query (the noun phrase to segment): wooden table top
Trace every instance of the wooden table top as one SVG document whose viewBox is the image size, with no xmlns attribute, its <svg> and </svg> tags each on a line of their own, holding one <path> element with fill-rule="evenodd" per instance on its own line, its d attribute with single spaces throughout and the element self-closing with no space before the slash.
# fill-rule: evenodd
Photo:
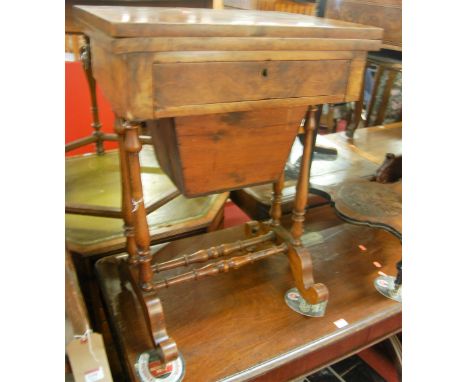
<svg viewBox="0 0 468 382">
<path fill-rule="evenodd" d="M 210 8 L 214 5 L 212 0 L 65 0 L 65 29 L 66 33 L 82 33 L 81 26 L 75 22 L 72 8 L 75 5 L 88 5 L 111 6 L 144 6 L 149 7 L 153 6 L 158 7 L 185 7 L 189 6 L 194 8 L 197 7 L 203 7 Z"/>
<path fill-rule="evenodd" d="M 251 10 L 175 8 L 134 7 L 116 6 L 75 6 L 76 16 L 83 22 L 102 31 L 106 34 L 114 37 L 212 36 L 250 37 L 300 37 L 381 39 L 383 31 L 379 28 L 311 16 L 281 12 L 272 12 Z"/>
<path fill-rule="evenodd" d="M 104 156 L 89 155 L 66 158 L 66 204 L 81 204 L 112 207 L 120 210 L 121 198 L 121 186 L 118 151 L 108 151 Z M 228 192 L 198 198 L 188 199 L 181 195 L 155 211 L 149 214 L 147 218 L 152 239 L 166 239 L 191 232 L 198 232 L 208 228 L 222 208 L 228 196 Z M 113 251 L 122 250 L 125 246 L 125 238 L 122 231 L 122 218 L 113 218 L 68 214 L 65 221 L 67 242 L 69 250 L 85 255 L 91 255 Z M 165 195 L 176 189 L 168 177 L 163 173 L 158 164 L 152 146 L 144 146 L 141 152 L 140 157 L 142 168 L 142 180 L 145 196 L 145 206 L 160 200 Z"/>
<path fill-rule="evenodd" d="M 326 316 L 319 318 L 306 317 L 289 310 L 283 299 L 284 293 L 294 285 L 287 258 L 283 256 L 275 256 L 233 272 L 160 291 L 169 335 L 175 340 L 186 363 L 185 381 L 286 381 L 322 367 L 385 338 L 401 330 L 401 305 L 380 295 L 372 284 L 380 271 L 393 276 L 396 272 L 395 264 L 401 257 L 401 245 L 399 240 L 387 232 L 374 228 L 351 225 L 337 218 L 331 207 L 325 206 L 308 210 L 305 227 L 304 244 L 310 249 L 314 262 L 314 274 L 316 281 L 326 283 L 330 293 Z M 111 256 L 98 262 L 97 268 L 103 294 L 108 306 L 112 324 L 132 379 L 135 380 L 134 364 L 139 354 L 151 348 L 150 341 L 146 334 L 139 304 L 128 282 L 120 278 L 118 266 L 119 257 Z M 172 242 L 158 247 L 158 261 L 163 261 L 183 253 L 241 238 L 243 234 L 243 226 L 228 229 Z M 339 328 L 333 323 L 342 319 L 348 322 L 346 326 Z M 289 225 L 289 217 L 284 217 L 284 225 Z"/>
</svg>

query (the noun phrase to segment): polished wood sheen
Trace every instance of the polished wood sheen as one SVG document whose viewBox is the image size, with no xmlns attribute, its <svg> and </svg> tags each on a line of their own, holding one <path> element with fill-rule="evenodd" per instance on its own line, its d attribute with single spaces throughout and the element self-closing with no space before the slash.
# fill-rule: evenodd
<svg viewBox="0 0 468 382">
<path fill-rule="evenodd" d="M 187 381 L 287 381 L 313 371 L 385 338 L 401 329 L 401 305 L 380 295 L 372 285 L 379 271 L 392 275 L 396 273 L 395 264 L 401 257 L 401 245 L 398 239 L 386 232 L 378 229 L 351 225 L 338 218 L 331 207 L 326 206 L 309 210 L 305 226 L 304 244 L 313 255 L 316 278 L 327 284 L 330 294 L 326 317 L 308 318 L 291 311 L 284 303 L 283 294 L 295 284 L 288 270 L 288 259 L 284 256 L 274 256 L 219 277 L 214 277 L 184 285 L 161 289 L 158 293 L 164 305 L 167 327 L 185 360 Z M 127 280 L 119 275 L 119 257 L 109 257 L 100 261 L 97 267 L 104 297 L 112 318 L 114 333 L 120 344 L 120 349 L 128 369 L 130 381 L 137 381 L 133 364 L 140 353 L 151 348 L 146 332 L 141 308 Z M 183 239 L 158 247 L 158 261 L 169 260 L 178 254 L 196 251 L 200 246 L 209 247 L 218 245 L 228 240 L 240 239 L 245 235 L 239 226 L 193 238 Z M 340 330 L 332 323 L 340 319 L 346 320 L 349 324 Z M 187 271 L 183 269 L 175 269 L 167 274 L 174 276 Z M 291 217 L 284 217 L 282 223 L 289 227 Z M 374 261 L 381 263 L 381 268 L 375 268 Z"/>
<path fill-rule="evenodd" d="M 101 30 L 108 35 L 114 37 L 124 37 L 189 36 L 205 37 L 209 36 L 228 37 L 266 37 L 270 36 L 279 37 L 311 37 L 330 38 L 337 37 L 377 39 L 381 39 L 381 30 L 377 28 L 367 27 L 337 20 L 327 20 L 310 16 L 280 12 L 271 12 L 267 14 L 261 11 L 235 10 L 180 9 L 172 8 L 126 7 L 112 6 L 114 7 L 75 6 L 75 14 L 82 22 L 97 26 Z"/>
</svg>

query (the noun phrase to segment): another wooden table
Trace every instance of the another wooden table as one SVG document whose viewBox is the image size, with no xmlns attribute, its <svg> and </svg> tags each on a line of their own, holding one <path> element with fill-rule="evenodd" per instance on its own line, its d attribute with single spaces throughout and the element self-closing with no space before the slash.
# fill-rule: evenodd
<svg viewBox="0 0 468 382">
<path fill-rule="evenodd" d="M 66 201 L 69 207 L 84 205 L 108 208 L 112 211 L 120 212 L 121 198 L 121 186 L 118 155 L 118 151 L 110 151 L 103 155 L 87 155 L 68 158 L 66 162 Z M 180 195 L 155 211 L 148 214 L 148 222 L 152 243 L 160 242 L 195 234 L 207 232 L 219 228 L 223 220 L 223 207 L 229 193 L 223 193 L 202 197 L 189 199 Z M 86 257 L 95 255 L 115 253 L 124 250 L 126 242 L 125 238 L 122 234 L 122 217 L 110 217 L 79 215 L 71 213 L 66 215 L 66 239 L 69 250 Z M 152 146 L 144 146 L 140 155 L 142 166 L 142 180 L 147 206 L 155 203 L 165 195 L 177 190 L 170 180 L 162 171 L 155 157 Z"/>
<path fill-rule="evenodd" d="M 310 184 L 315 187 L 331 186 L 340 184 L 348 179 L 369 177 L 373 175 L 384 159 L 386 153 L 402 154 L 402 123 L 388 125 L 356 130 L 353 141 L 349 139 L 344 132 L 317 136 L 317 145 L 336 148 L 338 152 L 337 157 L 328 156 L 322 157 L 318 154 L 315 154 L 311 169 Z M 271 206 L 271 188 L 268 184 L 231 191 L 231 199 L 253 219 L 266 219 Z M 297 179 L 287 179 L 283 191 L 282 208 L 284 214 L 292 211 Z M 313 206 L 328 203 L 326 199 L 317 195 L 309 194 L 308 205 Z"/>
<path fill-rule="evenodd" d="M 399 51 L 402 51 L 402 0 L 368 0 L 364 1 L 360 0 L 326 0 L 325 17 L 380 27 L 384 29 L 383 48 Z"/>
<path fill-rule="evenodd" d="M 331 206 L 323 206 L 308 211 L 303 242 L 313 255 L 315 276 L 328 285 L 330 297 L 325 318 L 311 318 L 300 315 L 289 309 L 283 299 L 284 293 L 294 285 L 286 256 L 276 256 L 248 266 L 242 270 L 192 283 L 189 288 L 176 286 L 159 292 L 164 305 L 167 327 L 176 342 L 186 362 L 186 381 L 284 381 L 304 375 L 380 341 L 401 330 L 401 305 L 380 295 L 372 284 L 379 271 L 395 275 L 395 263 L 401 258 L 401 245 L 399 240 L 383 230 L 352 225 L 337 218 Z M 100 260 L 96 266 L 109 313 L 112 317 L 113 329 L 129 374 L 129 380 L 137 381 L 133 366 L 139 354 L 152 348 L 144 324 L 140 305 L 123 272 L 119 275 L 119 263 L 122 256 L 113 256 Z M 191 252 L 202 246 L 216 245 L 228 239 L 235 240 L 243 237 L 242 226 L 180 240 L 159 247 L 158 259 L 166 260 L 177 254 Z M 333 323 L 343 318 L 349 324 L 340 329 Z M 283 219 L 285 227 L 290 225 L 290 217 Z M 373 262 L 378 262 L 382 267 L 377 269 Z"/>
</svg>

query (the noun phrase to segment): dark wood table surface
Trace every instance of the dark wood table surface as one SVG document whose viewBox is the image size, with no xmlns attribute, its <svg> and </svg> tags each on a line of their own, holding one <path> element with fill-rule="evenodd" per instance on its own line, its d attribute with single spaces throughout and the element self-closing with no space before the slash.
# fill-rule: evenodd
<svg viewBox="0 0 468 382">
<path fill-rule="evenodd" d="M 275 256 L 233 272 L 160 291 L 169 335 L 175 340 L 186 363 L 186 375 L 183 381 L 286 381 L 312 372 L 384 339 L 401 330 L 401 304 L 383 297 L 372 285 L 379 272 L 395 275 L 395 263 L 401 258 L 401 243 L 396 237 L 380 229 L 352 225 L 339 219 L 329 205 L 308 210 L 303 241 L 313 254 L 315 281 L 326 283 L 330 293 L 326 315 L 321 318 L 309 318 L 296 313 L 286 306 L 283 297 L 286 291 L 294 286 L 286 256 Z M 151 348 L 151 343 L 145 330 L 140 306 L 124 272 L 119 272 L 119 263 L 124 256 L 115 255 L 101 260 L 96 264 L 102 292 L 108 308 L 108 317 L 123 360 L 130 373 L 129 379 L 136 380 L 134 364 L 139 354 Z M 243 227 L 239 226 L 157 246 L 158 260 L 166 260 L 175 256 L 243 237 Z M 339 329 L 334 323 L 342 318 L 347 324 Z M 187 270 L 183 269 L 165 273 L 170 275 Z M 284 225 L 288 227 L 290 217 L 284 217 Z"/>
</svg>

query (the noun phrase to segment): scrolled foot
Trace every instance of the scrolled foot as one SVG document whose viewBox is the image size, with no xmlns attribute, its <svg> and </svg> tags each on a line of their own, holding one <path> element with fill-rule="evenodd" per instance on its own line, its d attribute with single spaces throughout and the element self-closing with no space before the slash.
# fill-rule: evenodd
<svg viewBox="0 0 468 382">
<path fill-rule="evenodd" d="M 303 294 L 304 299 L 309 303 L 312 304 L 316 304 L 328 301 L 329 295 L 328 288 L 322 283 L 317 283 L 313 285 L 308 289 L 307 289 L 305 294 Z"/>
<path fill-rule="evenodd" d="M 296 287 L 306 302 L 313 305 L 327 301 L 329 293 L 327 287 L 323 284 L 314 282 L 313 274 L 312 259 L 311 255 L 307 249 L 303 247 L 294 246 L 290 246 L 288 253 L 289 261 L 291 269 L 295 282 Z"/>
<path fill-rule="evenodd" d="M 285 295 L 285 302 L 290 308 L 296 312 L 305 316 L 312 317 L 322 317 L 325 315 L 328 299 L 326 298 L 316 304 L 312 304 L 307 301 L 302 295 L 297 288 L 291 288 Z M 324 285 L 322 284 L 315 284 L 317 285 Z M 321 289 L 320 286 L 317 288 Z M 322 294 L 322 298 L 324 297 Z"/>
<path fill-rule="evenodd" d="M 168 334 L 166 330 L 163 308 L 160 300 L 155 293 L 145 293 L 137 290 L 137 294 L 138 294 L 142 303 L 143 312 L 147 326 L 148 331 L 152 339 L 155 350 L 163 363 L 166 364 L 177 359 L 178 357 L 178 351 L 176 343 Z"/>
</svg>

